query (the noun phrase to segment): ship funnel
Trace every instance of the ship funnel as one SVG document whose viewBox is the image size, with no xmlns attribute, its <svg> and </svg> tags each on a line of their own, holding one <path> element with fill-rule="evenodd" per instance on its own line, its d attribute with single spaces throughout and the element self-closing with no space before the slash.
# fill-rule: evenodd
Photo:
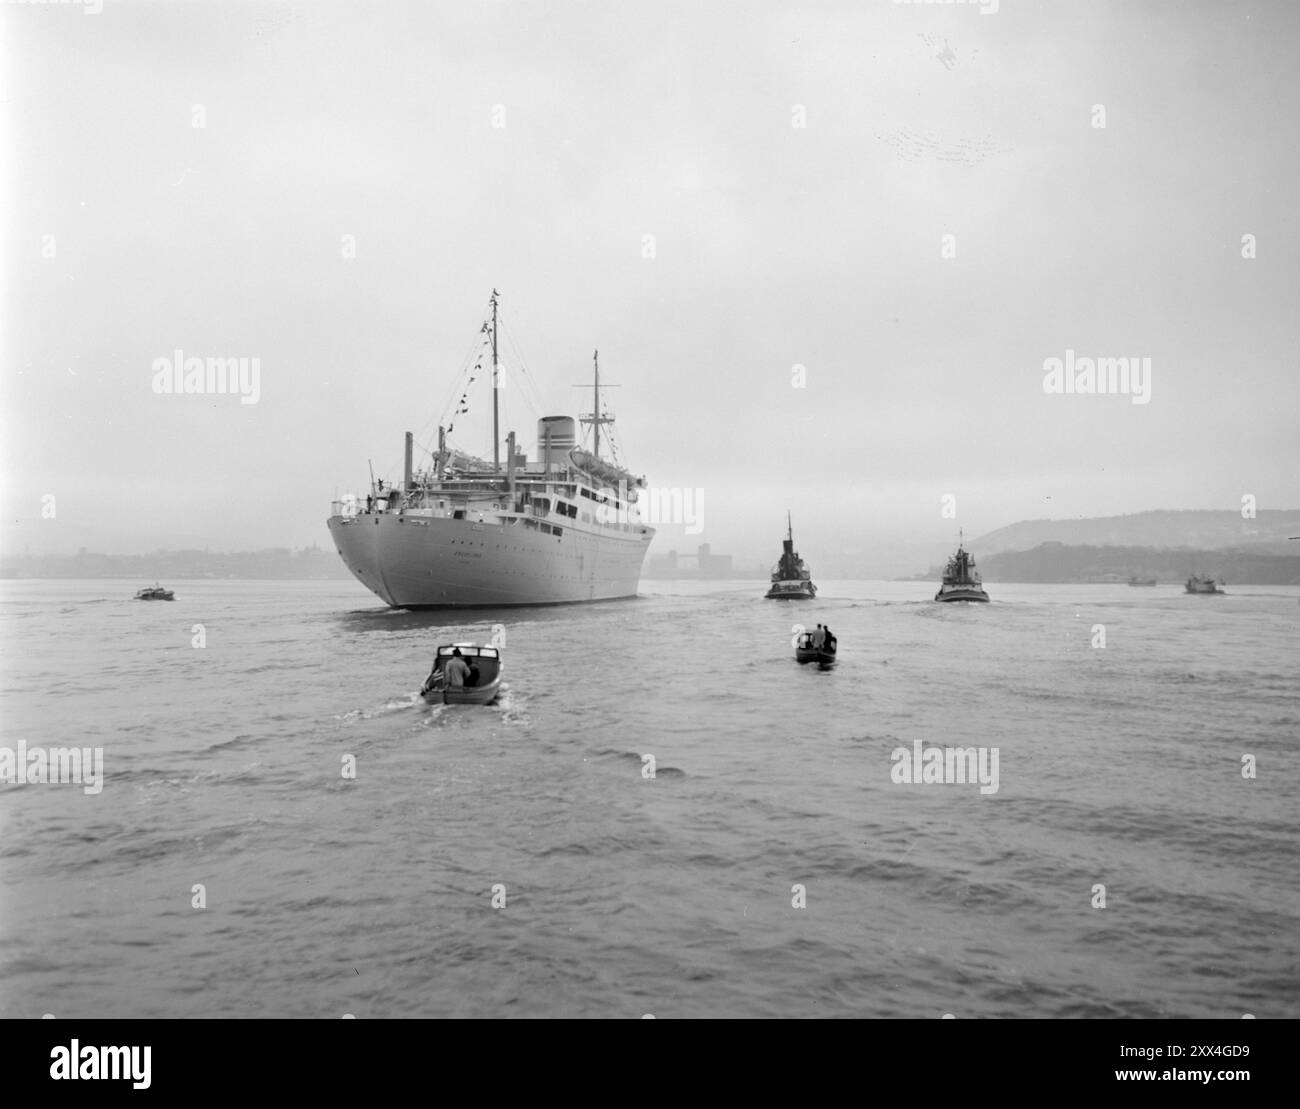
<svg viewBox="0 0 1300 1109">
<path fill-rule="evenodd" d="M 567 465 L 568 452 L 576 446 L 576 422 L 571 416 L 546 416 L 538 420 L 538 454 L 543 465 L 548 470 L 554 465 Z"/>
</svg>

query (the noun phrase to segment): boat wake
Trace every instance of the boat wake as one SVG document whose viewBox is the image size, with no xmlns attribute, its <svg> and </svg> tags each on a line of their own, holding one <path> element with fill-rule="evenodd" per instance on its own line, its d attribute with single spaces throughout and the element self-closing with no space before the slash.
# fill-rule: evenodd
<svg viewBox="0 0 1300 1109">
<path fill-rule="evenodd" d="M 461 707 L 448 705 L 441 703 L 436 703 L 425 705 L 421 698 L 421 704 L 428 709 L 420 721 L 421 726 L 428 727 L 440 726 L 440 718 L 453 709 Z"/>
<path fill-rule="evenodd" d="M 516 696 L 507 683 L 503 683 L 498 698 L 489 706 L 497 711 L 504 722 L 512 724 L 527 724 L 531 722 L 527 712 L 527 698 Z"/>
<path fill-rule="evenodd" d="M 418 692 L 414 694 L 412 702 L 403 702 L 400 707 L 405 708 L 413 703 L 419 707 L 429 709 L 422 723 L 426 726 L 435 726 L 443 716 L 450 712 L 446 724 L 456 720 L 467 721 L 486 709 L 495 712 L 503 723 L 509 725 L 529 725 L 531 720 L 526 711 L 527 700 L 512 693 L 508 684 L 503 683 L 497 698 L 487 705 L 446 704 L 438 702 L 426 703 Z M 384 715 L 382 711 L 374 715 Z"/>
<path fill-rule="evenodd" d="M 403 711 L 424 703 L 418 689 L 398 699 L 391 700 L 378 707 L 368 710 L 360 708 L 341 714 L 335 714 L 334 719 L 341 722 L 350 722 L 358 720 L 367 720 Z"/>
</svg>

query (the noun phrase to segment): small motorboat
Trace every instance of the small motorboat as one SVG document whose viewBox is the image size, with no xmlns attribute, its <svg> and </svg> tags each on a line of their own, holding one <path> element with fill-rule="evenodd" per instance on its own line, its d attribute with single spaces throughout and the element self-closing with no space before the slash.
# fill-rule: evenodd
<svg viewBox="0 0 1300 1109">
<path fill-rule="evenodd" d="M 1223 595 L 1226 591 L 1221 588 L 1224 583 L 1221 578 L 1217 583 L 1213 578 L 1192 575 L 1185 584 L 1186 592 L 1192 594 L 1207 594 Z"/>
<path fill-rule="evenodd" d="M 464 643 L 443 645 L 438 648 L 432 669 L 421 690 L 421 696 L 428 703 L 485 705 L 491 703 L 499 695 L 503 666 L 498 648 Z M 462 686 L 446 685 L 446 664 L 457 655 L 469 666 L 470 673 Z"/>
<path fill-rule="evenodd" d="M 801 664 L 815 662 L 824 667 L 835 664 L 837 655 L 837 639 L 832 635 L 827 637 L 822 647 L 818 648 L 813 645 L 813 633 L 805 632 L 799 635 L 796 642 L 795 651 L 796 660 Z"/>
<path fill-rule="evenodd" d="M 157 584 L 153 587 L 145 588 L 137 592 L 134 599 L 143 600 L 151 600 L 174 601 L 174 592 L 164 588 Z"/>
</svg>

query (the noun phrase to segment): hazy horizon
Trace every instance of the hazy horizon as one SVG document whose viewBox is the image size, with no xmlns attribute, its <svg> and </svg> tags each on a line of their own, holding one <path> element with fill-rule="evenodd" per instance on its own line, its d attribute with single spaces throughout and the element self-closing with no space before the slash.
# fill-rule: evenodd
<svg viewBox="0 0 1300 1109">
<path fill-rule="evenodd" d="M 707 542 L 742 565 L 776 558 L 788 508 L 809 562 L 938 545 L 1024 520 L 1112 516 L 1159 509 L 1290 508 L 1299 469 L 1297 146 L 1283 137 L 1300 104 L 1293 55 L 1300 10 L 1280 5 L 1080 6 L 847 4 L 798 9 L 725 3 L 644 7 L 394 4 L 378 12 L 345 3 L 162 5 L 105 1 L 98 14 L 76 5 L 3 5 L 3 147 L 3 549 L 16 552 L 66 530 L 73 548 L 150 550 L 181 538 L 224 550 L 331 545 L 324 523 L 336 492 L 364 492 L 369 474 L 400 479 L 404 430 L 431 446 L 495 287 L 511 337 L 501 350 L 509 373 L 521 352 L 545 407 L 534 412 L 508 387 L 502 424 L 534 455 L 536 417 L 590 410 L 591 351 L 598 347 L 623 461 L 659 488 L 703 491 L 702 530 L 662 525 L 651 556 Z M 174 353 L 259 360 L 259 396 L 157 394 L 153 366 Z M 1045 361 L 1077 357 L 1150 359 L 1148 396 L 1046 394 Z M 491 393 L 480 387 L 457 429 L 457 446 L 491 457 Z"/>
</svg>

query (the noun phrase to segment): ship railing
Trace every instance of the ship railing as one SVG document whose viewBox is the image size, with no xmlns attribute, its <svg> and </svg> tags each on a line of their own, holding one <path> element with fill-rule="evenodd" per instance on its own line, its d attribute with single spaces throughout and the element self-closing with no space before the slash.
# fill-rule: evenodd
<svg viewBox="0 0 1300 1109">
<path fill-rule="evenodd" d="M 338 516 L 346 518 L 358 517 L 366 515 L 381 514 L 388 510 L 389 500 L 388 496 L 376 497 L 371 496 L 369 507 L 366 496 L 361 495 L 349 495 L 349 496 L 331 501 L 331 516 Z"/>
<path fill-rule="evenodd" d="M 580 474 L 554 471 L 549 474 L 516 472 L 515 503 L 510 503 L 505 480 L 485 480 L 486 475 L 477 474 L 453 478 L 435 478 L 431 475 L 422 474 L 405 489 L 394 509 L 409 512 L 422 509 L 450 510 L 454 507 L 518 513 L 535 513 L 534 500 L 564 498 L 581 506 L 583 500 L 624 510 L 632 508 L 630 503 L 599 495 L 588 489 Z M 388 507 L 387 497 L 374 501 L 374 511 L 384 512 Z M 362 506 L 357 514 L 365 513 Z"/>
</svg>

